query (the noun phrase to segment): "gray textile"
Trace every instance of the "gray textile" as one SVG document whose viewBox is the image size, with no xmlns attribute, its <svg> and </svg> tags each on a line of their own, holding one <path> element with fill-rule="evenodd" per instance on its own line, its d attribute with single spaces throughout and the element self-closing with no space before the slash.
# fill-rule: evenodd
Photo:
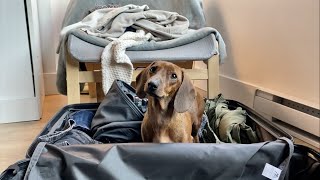
<svg viewBox="0 0 320 180">
<path fill-rule="evenodd" d="M 208 59 L 217 53 L 212 45 L 214 42 L 214 37 L 211 35 L 209 35 L 192 43 L 181 46 L 171 48 L 167 49 L 163 49 L 155 51 L 126 51 L 126 53 L 130 58 L 131 62 L 135 63 L 136 62 L 150 62 L 161 59 L 165 61 L 168 60 L 180 61 L 195 60 L 206 60 Z M 71 56 L 76 59 L 80 62 L 100 62 L 100 57 L 104 49 L 104 47 L 97 46 L 82 40 L 75 36 L 71 35 L 68 40 L 68 44 L 70 51 Z M 81 53 L 85 51 L 87 53 Z"/>
<path fill-rule="evenodd" d="M 171 48 L 188 44 L 205 37 L 210 34 L 214 34 L 216 39 L 219 43 L 219 47 L 218 52 L 222 61 L 226 56 L 225 45 L 221 36 L 218 31 L 212 28 L 204 28 L 205 22 L 202 7 L 202 2 L 199 0 L 151 0 L 147 1 L 135 0 L 127 1 L 129 0 L 98 0 L 94 1 L 80 0 L 71 0 L 66 13 L 63 24 L 63 27 L 80 21 L 93 9 L 98 6 L 106 5 L 123 6 L 129 4 L 142 5 L 146 4 L 152 9 L 156 9 L 174 12 L 176 12 L 187 18 L 190 24 L 189 29 L 195 29 L 195 31 L 186 34 L 186 35 L 179 38 L 159 42 L 154 40 L 144 44 L 127 49 L 129 51 L 147 51 Z M 66 94 L 66 80 L 65 61 L 68 51 L 67 41 L 68 35 L 62 43 L 60 49 L 57 76 L 57 88 L 61 94 Z M 97 46 L 105 47 L 110 41 L 102 38 L 91 36 L 78 29 L 74 29 L 69 32 L 70 34 L 74 35 L 83 40 Z"/>
<path fill-rule="evenodd" d="M 124 34 L 127 28 L 130 27 L 136 30 L 142 29 L 156 36 L 151 37 L 154 40 L 160 40 L 160 41 L 172 39 L 180 37 L 185 34 L 189 31 L 189 22 L 187 18 L 178 14 L 174 12 L 165 11 L 161 10 L 150 10 L 147 5 L 139 6 L 130 4 L 117 8 L 107 8 L 99 9 L 91 13 L 87 16 L 81 21 L 71 25 L 67 26 L 62 29 L 61 34 L 60 40 L 64 41 L 65 37 L 74 29 L 80 29 L 86 32 L 90 35 L 94 36 L 108 39 L 117 38 Z"/>
<path fill-rule="evenodd" d="M 72 146 L 59 147 L 48 144 L 39 144 L 32 156 L 27 171 L 25 175 L 25 179 L 66 179 L 70 180 L 75 179 L 128 179 L 132 180 L 145 179 L 200 179 L 205 180 L 209 179 L 224 180 L 226 179 L 231 180 L 263 180 L 268 179 L 262 175 L 264 167 L 267 163 L 282 170 L 280 175 L 279 180 L 283 180 L 284 176 L 287 172 L 287 168 L 292 155 L 293 145 L 291 141 L 287 139 L 274 141 L 250 144 L 203 144 L 195 143 L 187 144 L 183 143 L 163 144 L 111 144 Z"/>
<path fill-rule="evenodd" d="M 68 120 L 66 123 L 65 127 L 60 131 L 56 131 L 53 133 L 40 136 L 38 138 L 40 142 L 45 142 L 50 144 L 54 144 L 57 146 L 63 146 L 81 144 L 97 144 L 101 143 L 93 139 L 87 134 L 81 130 L 76 129 L 75 127 L 77 126 L 75 121 L 73 120 Z"/>
</svg>

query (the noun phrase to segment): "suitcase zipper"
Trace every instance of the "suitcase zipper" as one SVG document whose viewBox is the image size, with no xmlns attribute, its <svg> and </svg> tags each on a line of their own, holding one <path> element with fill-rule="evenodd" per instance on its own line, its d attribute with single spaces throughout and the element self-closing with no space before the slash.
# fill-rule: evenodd
<svg viewBox="0 0 320 180">
<path fill-rule="evenodd" d="M 118 84 L 117 84 L 116 88 L 117 87 L 120 92 L 121 95 L 125 100 L 128 104 L 133 110 L 138 117 L 141 118 L 144 116 L 143 114 L 136 106 L 128 97 L 127 95 L 123 93 L 122 89 L 120 88 Z"/>
</svg>

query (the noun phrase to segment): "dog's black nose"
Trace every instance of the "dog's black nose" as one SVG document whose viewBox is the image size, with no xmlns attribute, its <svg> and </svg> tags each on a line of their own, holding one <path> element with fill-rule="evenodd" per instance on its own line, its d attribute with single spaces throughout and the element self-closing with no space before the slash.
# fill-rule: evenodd
<svg viewBox="0 0 320 180">
<path fill-rule="evenodd" d="M 158 88 L 158 84 L 157 84 L 154 82 L 150 82 L 149 81 L 148 86 L 149 91 L 154 91 Z"/>
</svg>

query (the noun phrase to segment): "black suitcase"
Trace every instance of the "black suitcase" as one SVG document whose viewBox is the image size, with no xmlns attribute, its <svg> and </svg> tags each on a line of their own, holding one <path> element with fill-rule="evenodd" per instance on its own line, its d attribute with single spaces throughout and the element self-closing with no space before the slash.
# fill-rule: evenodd
<svg viewBox="0 0 320 180">
<path fill-rule="evenodd" d="M 66 119 L 71 113 L 83 110 L 97 111 L 99 104 L 95 103 L 69 105 L 63 108 L 59 111 L 39 134 L 30 147 L 26 154 L 27 158 L 12 165 L 0 175 L 0 180 L 11 179 L 131 179 L 264 179 L 271 178 L 284 179 L 285 176 L 291 179 L 299 179 L 296 172 L 300 172 L 301 177 L 306 178 L 317 177 L 319 168 L 306 168 L 304 165 L 300 166 L 296 165 L 304 163 L 309 166 L 318 167 L 319 161 L 318 155 L 316 152 L 313 157 L 308 153 L 309 149 L 296 148 L 293 154 L 292 137 L 288 134 L 275 126 L 251 109 L 236 101 L 229 100 L 230 105 L 236 107 L 241 107 L 247 111 L 247 120 L 252 124 L 262 130 L 269 135 L 269 139 L 263 142 L 250 144 L 232 144 L 228 143 L 222 144 L 205 143 L 191 144 L 176 143 L 170 144 L 136 143 L 116 143 L 98 144 L 57 146 L 49 143 L 41 142 L 40 137 L 55 133 L 55 129 L 59 129 L 66 124 Z M 115 88 L 113 93 L 120 94 L 118 98 L 130 108 L 134 107 L 134 105 L 127 96 L 123 96 L 123 85 L 114 84 Z M 125 89 L 131 91 L 135 91 L 127 86 Z M 114 106 L 114 100 L 108 102 Z M 105 106 L 109 103 L 102 102 Z M 121 105 L 121 109 L 127 108 Z M 293 158 L 289 164 L 291 157 Z"/>
</svg>

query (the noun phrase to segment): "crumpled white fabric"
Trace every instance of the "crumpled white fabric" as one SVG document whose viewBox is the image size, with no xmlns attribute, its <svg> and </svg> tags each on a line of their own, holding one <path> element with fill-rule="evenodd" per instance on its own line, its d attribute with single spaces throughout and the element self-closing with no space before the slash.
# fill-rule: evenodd
<svg viewBox="0 0 320 180">
<path fill-rule="evenodd" d="M 115 39 L 105 47 L 101 57 L 102 71 L 102 79 L 103 91 L 106 95 L 114 80 L 118 79 L 130 84 L 132 79 L 133 71 L 133 65 L 129 57 L 125 54 L 126 48 L 142 44 L 148 41 L 153 35 L 142 30 L 138 30 L 135 32 L 126 32 L 121 36 L 119 38 Z"/>
</svg>

